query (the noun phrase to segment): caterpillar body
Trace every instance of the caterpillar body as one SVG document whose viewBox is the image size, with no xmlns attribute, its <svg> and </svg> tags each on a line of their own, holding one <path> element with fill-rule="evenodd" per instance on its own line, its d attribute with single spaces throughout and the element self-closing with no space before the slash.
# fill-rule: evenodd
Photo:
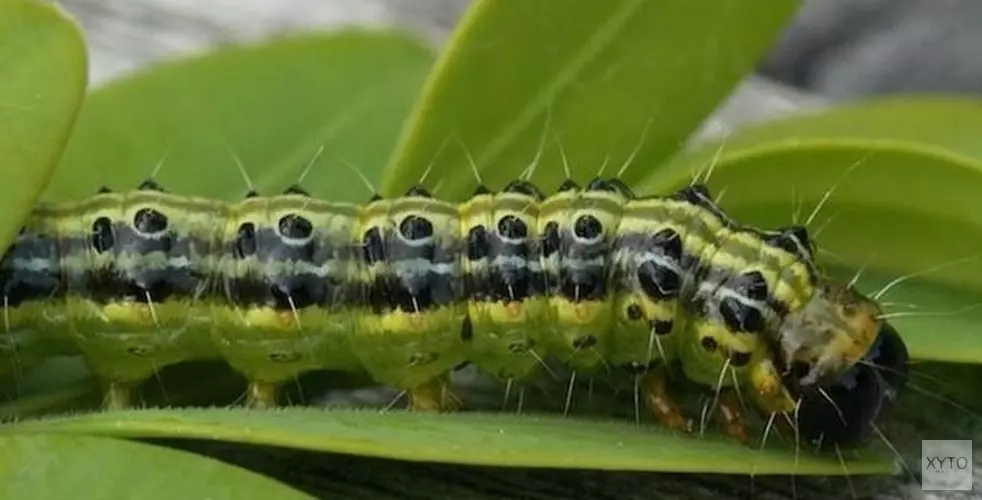
<svg viewBox="0 0 982 500">
<path fill-rule="evenodd" d="M 670 428 L 686 429 L 687 423 L 665 385 L 665 373 L 676 368 L 688 379 L 710 389 L 741 392 L 763 414 L 796 412 L 801 438 L 841 445 L 863 442 L 904 383 L 907 352 L 898 334 L 880 316 L 879 306 L 849 286 L 832 283 L 820 271 L 806 229 L 797 225 L 770 231 L 741 226 L 713 202 L 705 185 L 690 185 L 668 196 L 637 196 L 617 179 L 596 178 L 582 188 L 569 179 L 548 197 L 528 181 L 516 180 L 497 193 L 483 187 L 460 205 L 436 199 L 421 185 L 394 199 L 375 198 L 363 205 L 317 200 L 296 185 L 273 197 L 252 192 L 235 204 L 171 194 L 150 179 L 129 193 L 104 190 L 84 201 L 38 205 L 4 256 L 0 270 L 4 303 L 4 349 L 20 359 L 80 352 L 106 385 L 106 407 L 128 407 L 130 388 L 165 366 L 188 360 L 221 358 L 249 380 L 249 405 L 261 407 L 276 405 L 278 385 L 310 370 L 366 371 L 377 383 L 405 390 L 415 409 L 445 409 L 455 405 L 447 390 L 446 374 L 465 362 L 509 382 L 526 380 L 552 356 L 579 372 L 635 378 L 653 413 Z M 721 397 L 727 432 L 744 440 L 745 425 L 738 409 Z"/>
</svg>

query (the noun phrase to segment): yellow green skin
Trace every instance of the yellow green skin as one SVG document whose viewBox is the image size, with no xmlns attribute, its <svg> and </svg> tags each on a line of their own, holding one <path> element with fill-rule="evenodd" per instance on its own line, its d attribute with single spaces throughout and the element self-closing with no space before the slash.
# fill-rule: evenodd
<svg viewBox="0 0 982 500">
<path fill-rule="evenodd" d="M 612 254 L 612 266 L 620 271 L 615 279 L 622 281 L 622 285 L 614 289 L 613 298 L 616 321 L 615 334 L 609 335 L 603 352 L 611 365 L 619 367 L 648 367 L 655 362 L 667 363 L 677 358 L 680 324 L 684 323 L 684 313 L 681 309 L 678 293 L 663 299 L 646 294 L 636 275 L 641 262 L 639 253 L 660 251 L 650 244 L 639 246 L 632 244 L 631 237 L 656 235 L 664 231 L 672 231 L 679 235 L 687 235 L 687 228 L 685 224 L 691 205 L 658 198 L 632 200 L 625 204 Z M 670 323 L 672 328 L 663 334 L 658 327 Z M 644 371 L 637 368 L 631 371 L 638 373 Z M 699 243 L 690 240 L 690 246 Z"/>
<path fill-rule="evenodd" d="M 102 316 L 94 314 L 92 300 L 70 296 L 63 304 L 64 309 L 73 319 L 69 325 L 69 329 L 89 367 L 101 379 L 115 383 L 134 385 L 148 379 L 164 367 L 184 361 L 215 358 L 214 350 L 208 338 L 210 318 L 189 319 L 189 312 L 200 313 L 200 308 L 176 301 L 168 301 L 154 306 L 159 328 L 150 317 L 146 307 L 130 303 L 111 303 L 101 307 Z"/>
<path fill-rule="evenodd" d="M 352 331 L 352 347 L 363 367 L 378 383 L 412 392 L 446 376 L 453 368 L 467 360 L 467 345 L 461 336 L 468 305 L 462 300 L 459 256 L 457 252 L 460 219 L 456 205 L 423 197 L 405 197 L 391 200 L 380 200 L 369 203 L 360 212 L 358 225 L 365 256 L 358 265 L 358 285 L 362 291 L 356 313 L 356 326 Z M 417 234 L 413 239 L 401 230 L 413 218 L 426 219 L 431 225 L 428 235 Z M 432 304 L 412 302 L 410 296 L 418 297 L 420 301 L 433 296 Z"/>
<path fill-rule="evenodd" d="M 50 357 L 74 355 L 79 353 L 76 341 L 68 333 L 68 327 L 64 315 L 50 316 L 46 315 L 50 310 L 50 302 L 28 301 L 8 310 L 6 325 L 8 329 L 0 336 L 0 379 L 12 376 L 18 377 L 23 372 Z"/>
<path fill-rule="evenodd" d="M 9 373 L 17 373 L 38 363 L 48 357 L 74 355 L 79 353 L 77 342 L 69 333 L 69 325 L 64 311 L 52 311 L 50 301 L 32 301 L 25 302 L 16 307 L 8 308 L 4 320 L 5 331 L 0 338 L 0 376 Z"/>
<path fill-rule="evenodd" d="M 51 300 L 45 294 L 11 304 L 12 297 L 5 297 L 3 301 L 2 328 L 0 335 L 0 378 L 9 375 L 16 376 L 47 358 L 53 356 L 78 354 L 77 344 L 68 331 L 67 317 L 63 311 L 51 308 Z M 18 261 L 37 258 L 45 259 L 47 265 L 57 267 L 58 263 L 50 261 L 57 255 L 57 241 L 51 218 L 40 216 L 35 212 L 24 221 L 23 229 L 0 263 L 3 273 L 8 280 L 29 278 L 54 288 L 60 285 L 57 271 L 43 269 L 20 273 L 16 278 Z"/>
<path fill-rule="evenodd" d="M 610 369 L 605 350 L 611 335 L 616 334 L 613 328 L 615 318 L 614 303 L 605 296 L 594 298 L 576 297 L 576 292 L 564 291 L 563 281 L 567 279 L 607 280 L 606 272 L 609 268 L 610 245 L 616 233 L 624 206 L 627 200 L 619 194 L 602 191 L 565 190 L 559 192 L 543 201 L 539 206 L 538 233 L 547 238 L 552 224 L 558 237 L 559 249 L 548 256 L 544 250 L 541 264 L 547 278 L 548 299 L 555 321 L 543 333 L 543 342 L 549 352 L 576 371 L 609 373 Z M 576 224 L 582 217 L 593 217 L 600 225 L 598 233 L 587 238 L 577 235 Z M 595 260 L 601 263 L 581 267 L 580 261 Z"/>
<path fill-rule="evenodd" d="M 357 370 L 358 364 L 350 346 L 349 333 L 355 326 L 355 312 L 344 303 L 344 289 L 334 289 L 328 302 L 309 307 L 278 307 L 269 288 L 278 286 L 284 293 L 304 283 L 296 277 L 309 276 L 348 284 L 353 278 L 350 247 L 358 211 L 355 205 L 317 201 L 303 194 L 285 194 L 281 196 L 248 198 L 230 207 L 222 232 L 223 249 L 217 271 L 226 300 L 211 304 L 212 337 L 221 357 L 253 384 L 268 385 L 272 401 L 255 402 L 262 405 L 275 404 L 275 386 L 307 372 L 320 369 Z M 296 215 L 310 222 L 311 233 L 300 239 L 285 240 L 279 222 Z M 267 284 L 267 291 L 246 304 L 236 299 L 237 289 L 247 282 Z M 244 244 L 240 229 L 248 225 L 253 231 L 250 242 Z M 235 245 L 254 245 L 254 254 L 242 255 Z"/>
<path fill-rule="evenodd" d="M 468 309 L 470 332 L 468 359 L 482 371 L 507 382 L 526 380 L 541 368 L 547 351 L 542 347 L 543 335 L 554 323 L 554 315 L 547 297 L 530 289 L 534 278 L 541 278 L 541 271 L 528 268 L 529 263 L 538 264 L 540 235 L 535 231 L 538 214 L 538 199 L 526 193 L 514 192 L 477 194 L 460 206 L 461 240 L 467 242 L 466 255 L 461 259 L 463 274 L 470 282 Z M 524 236 L 502 234 L 499 222 L 510 218 L 524 228 Z M 508 269 L 504 259 L 516 259 L 525 269 Z M 504 288 L 513 283 L 517 286 L 527 283 L 523 290 L 507 289 L 491 290 L 495 283 Z M 527 280 L 520 279 L 522 272 Z"/>
<path fill-rule="evenodd" d="M 700 289 L 693 290 L 680 335 L 679 356 L 683 372 L 686 378 L 702 385 L 719 389 L 736 387 L 752 398 L 763 412 L 791 411 L 794 401 L 780 382 L 780 377 L 775 368 L 765 339 L 782 334 L 781 320 L 764 300 L 751 301 L 761 315 L 759 330 L 739 332 L 721 316 L 720 302 L 740 281 L 739 277 L 758 273 L 769 300 L 778 303 L 791 315 L 797 314 L 814 295 L 816 279 L 809 260 L 763 241 L 761 231 L 718 225 L 704 214 L 692 213 L 697 220 L 691 222 L 687 243 L 701 251 L 699 261 L 711 263 L 712 269 L 702 273 Z M 771 233 L 770 237 L 780 237 L 779 233 Z"/>
<path fill-rule="evenodd" d="M 101 193 L 81 203 L 47 206 L 35 212 L 51 221 L 61 241 L 60 264 L 65 274 L 66 296 L 60 308 L 66 319 L 67 330 L 76 340 L 78 348 L 98 376 L 113 383 L 134 384 L 143 381 L 165 366 L 182 361 L 215 357 L 216 352 L 208 338 L 210 318 L 203 312 L 199 302 L 187 297 L 148 301 L 143 297 L 122 297 L 104 302 L 91 299 L 86 285 L 99 273 L 120 277 L 138 277 L 149 269 L 165 273 L 170 269 L 191 270 L 204 277 L 195 284 L 205 287 L 217 236 L 215 221 L 222 219 L 223 205 L 209 200 L 181 197 L 153 191 L 133 191 L 126 193 Z M 139 211 L 148 208 L 167 215 L 166 229 L 148 239 L 134 230 L 133 221 Z M 102 252 L 96 251 L 90 243 L 96 226 L 101 220 L 105 234 L 111 234 L 114 245 Z M 140 248 L 151 239 L 155 242 L 169 240 L 170 249 Z"/>
</svg>

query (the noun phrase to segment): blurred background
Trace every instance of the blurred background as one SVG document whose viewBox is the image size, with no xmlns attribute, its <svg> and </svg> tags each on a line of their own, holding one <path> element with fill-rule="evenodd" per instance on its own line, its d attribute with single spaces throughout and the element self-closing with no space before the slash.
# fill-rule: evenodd
<svg viewBox="0 0 982 500">
<path fill-rule="evenodd" d="M 931 92 L 982 93 L 982 2 L 975 0 L 804 0 L 800 13 L 759 67 L 759 75 L 749 79 L 705 126 L 711 131 L 721 131 L 743 122 L 754 121 L 836 100 L 896 92 Z M 87 34 L 91 55 L 91 81 L 96 85 L 163 58 L 202 51 L 217 45 L 253 41 L 287 32 L 357 25 L 398 27 L 413 30 L 429 40 L 436 50 L 442 45 L 471 0 L 209 0 L 61 0 L 64 7 L 80 19 Z"/>
</svg>

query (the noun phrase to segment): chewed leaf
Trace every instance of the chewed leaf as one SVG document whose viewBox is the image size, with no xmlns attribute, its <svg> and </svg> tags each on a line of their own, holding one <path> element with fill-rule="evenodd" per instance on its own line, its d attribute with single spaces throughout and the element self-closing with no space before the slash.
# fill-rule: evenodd
<svg viewBox="0 0 982 500">
<path fill-rule="evenodd" d="M 762 475 L 783 473 L 837 475 L 845 469 L 852 474 L 880 474 L 894 471 L 893 462 L 870 451 L 845 455 L 845 467 L 836 457 L 800 455 L 795 463 L 794 450 L 776 445 L 763 451 L 716 438 L 698 438 L 672 434 L 663 428 L 615 422 L 585 420 L 555 416 L 472 413 L 448 414 L 425 414 L 394 411 L 290 409 L 261 411 L 232 409 L 148 410 L 103 413 L 29 421 L 0 427 L 0 433 L 61 433 L 129 437 L 161 437 L 218 440 L 407 460 L 512 467 L 581 468 L 608 470 L 703 472 Z"/>
<path fill-rule="evenodd" d="M 88 498 L 138 498 L 146 500 L 180 498 L 255 498 L 306 499 L 311 497 L 271 479 L 219 461 L 190 453 L 151 445 L 101 437 L 61 435 L 23 434 L 0 436 L 0 481 L 3 498 L 78 498 L 81 491 Z"/>
<path fill-rule="evenodd" d="M 47 183 L 65 145 L 86 89 L 87 59 L 80 29 L 62 10 L 51 3 L 32 0 L 1 0 L 0 5 L 0 75 L 0 171 L 3 181 L 0 185 L 0 197 L 3 201 L 3 209 L 0 213 L 0 247 L 5 248 Z"/>
<path fill-rule="evenodd" d="M 645 193 L 671 190 L 690 181 L 695 172 L 707 173 L 713 163 L 709 184 L 714 194 L 724 193 L 721 204 L 739 220 L 766 228 L 794 223 L 808 223 L 824 264 L 847 268 L 843 279 L 863 268 L 868 279 L 860 283 L 872 294 L 894 279 L 916 274 L 879 297 L 908 341 L 913 357 L 942 361 L 982 362 L 982 335 L 977 334 L 982 314 L 982 229 L 982 144 L 972 131 L 982 129 L 982 101 L 971 99 L 910 98 L 880 100 L 775 122 L 735 133 L 724 141 L 675 158 L 666 169 L 652 175 L 639 190 Z M 828 200 L 816 211 L 826 194 Z"/>
<path fill-rule="evenodd" d="M 225 48 L 197 57 L 155 65 L 96 90 L 88 97 L 64 156 L 45 198 L 66 201 L 88 196 L 104 185 L 116 190 L 133 189 L 156 170 L 156 179 L 171 192 L 238 200 L 249 190 L 236 163 L 238 159 L 257 190 L 265 194 L 278 193 L 300 178 L 308 164 L 312 164 L 302 186 L 316 196 L 349 201 L 365 201 L 372 193 L 345 162 L 355 165 L 372 183 L 379 184 L 379 174 L 432 61 L 432 53 L 417 40 L 396 33 L 349 31 L 331 34 L 311 34 L 249 46 Z"/>
<path fill-rule="evenodd" d="M 428 180 L 431 186 L 439 182 L 442 196 L 457 200 L 472 193 L 478 183 L 468 166 L 470 153 L 486 185 L 497 189 L 520 174 L 542 152 L 533 180 L 549 191 L 564 178 L 562 147 L 574 178 L 583 183 L 603 169 L 612 176 L 634 156 L 622 178 L 630 184 L 678 149 L 684 141 L 747 72 L 751 71 L 799 4 L 791 0 L 749 2 L 738 0 L 611 0 L 600 2 L 498 2 L 481 0 L 473 4 L 435 68 L 387 170 L 383 195 L 398 195 L 416 183 L 432 164 Z"/>
</svg>

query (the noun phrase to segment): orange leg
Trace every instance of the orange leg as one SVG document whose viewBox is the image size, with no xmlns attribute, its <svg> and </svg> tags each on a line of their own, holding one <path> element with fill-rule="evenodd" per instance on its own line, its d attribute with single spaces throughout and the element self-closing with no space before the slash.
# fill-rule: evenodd
<svg viewBox="0 0 982 500">
<path fill-rule="evenodd" d="M 646 373 L 640 382 L 640 389 L 648 406 L 662 424 L 673 430 L 690 433 L 694 427 L 692 421 L 683 416 L 680 408 L 668 393 L 664 368 L 656 367 Z"/>
<path fill-rule="evenodd" d="M 435 411 L 454 411 L 460 408 L 461 404 L 460 400 L 454 395 L 449 386 L 449 382 L 448 377 L 442 376 L 433 379 L 421 385 L 407 391 L 410 401 L 410 408 L 414 411 L 422 411 L 426 412 Z"/>
<path fill-rule="evenodd" d="M 740 442 L 746 444 L 748 443 L 748 435 L 747 426 L 737 394 L 734 389 L 728 389 L 721 392 L 720 397 L 720 401 L 719 412 L 723 420 L 723 425 L 728 435 Z"/>
<path fill-rule="evenodd" d="M 277 407 L 278 392 L 278 384 L 269 382 L 257 381 L 252 381 L 248 383 L 247 394 L 246 407 L 256 409 L 269 409 Z"/>
</svg>

